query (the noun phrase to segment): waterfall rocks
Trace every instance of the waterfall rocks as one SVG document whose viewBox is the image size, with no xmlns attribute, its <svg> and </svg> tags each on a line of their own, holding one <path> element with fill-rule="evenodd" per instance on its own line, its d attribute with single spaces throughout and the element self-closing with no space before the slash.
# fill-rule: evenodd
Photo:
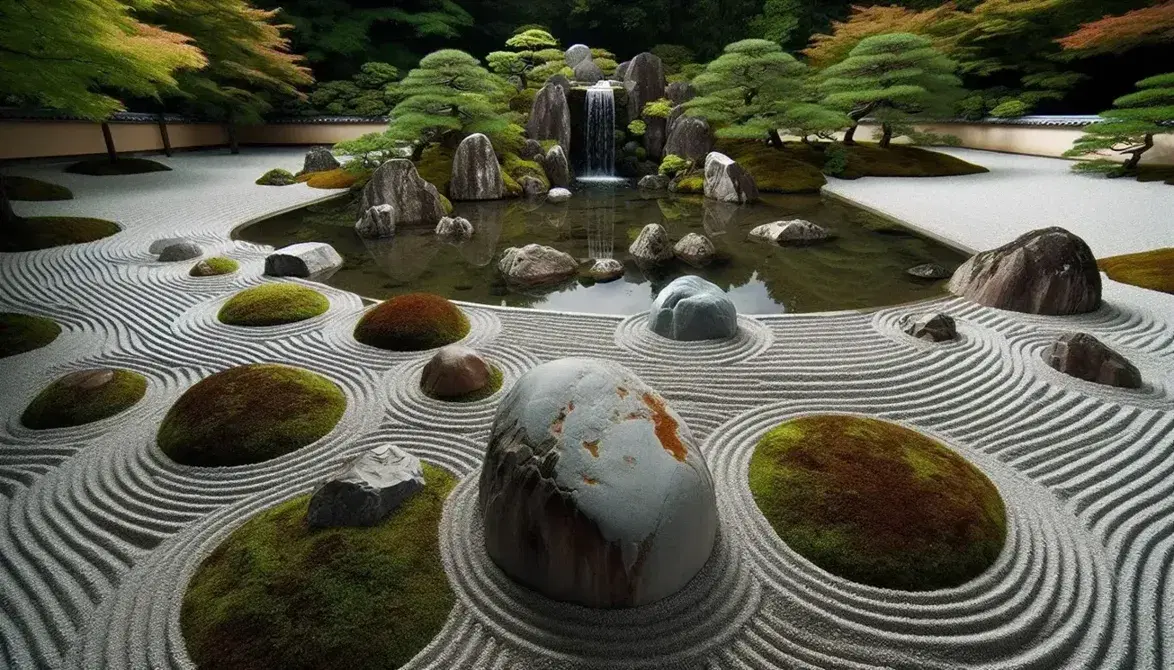
<svg viewBox="0 0 1174 670">
<path fill-rule="evenodd" d="M 305 278 L 334 271 L 343 265 L 343 259 L 331 245 L 319 242 L 303 242 L 283 247 L 266 257 L 264 274 L 270 276 L 288 276 Z"/>
<path fill-rule="evenodd" d="M 366 209 L 361 218 L 355 225 L 355 232 L 361 239 L 375 239 L 391 237 L 395 235 L 395 208 L 389 204 L 382 204 Z"/>
<path fill-rule="evenodd" d="M 478 495 L 487 554 L 512 579 L 553 599 L 599 608 L 633 607 L 655 602 L 681 590 L 704 566 L 713 550 L 718 522 L 712 477 L 687 425 L 659 394 L 617 362 L 569 357 L 539 365 L 522 376 L 500 402 L 480 474 Z"/>
<path fill-rule="evenodd" d="M 340 163 L 333 155 L 329 147 L 313 147 L 305 154 L 302 173 L 308 173 L 326 171 L 336 169 L 340 167 Z"/>
<path fill-rule="evenodd" d="M 669 155 L 675 155 L 689 160 L 698 161 L 706 157 L 713 149 L 714 139 L 708 123 L 701 117 L 683 116 L 674 123 L 664 147 L 664 154 Z"/>
<path fill-rule="evenodd" d="M 425 482 L 420 460 L 415 456 L 393 445 L 383 445 L 366 451 L 343 466 L 312 493 L 307 509 L 306 520 L 309 527 L 374 526 L 382 521 L 409 498 L 424 487 Z"/>
<path fill-rule="evenodd" d="M 521 248 L 511 247 L 504 251 L 498 265 L 500 273 L 510 285 L 525 288 L 529 288 L 559 284 L 576 275 L 578 271 L 578 263 L 570 255 L 551 247 L 535 244 L 529 244 Z"/>
<path fill-rule="evenodd" d="M 203 255 L 203 251 L 201 247 L 193 242 L 186 240 L 175 240 L 160 249 L 158 253 L 158 260 L 161 262 L 172 262 L 188 260 L 198 258 Z"/>
<path fill-rule="evenodd" d="M 405 159 L 392 159 L 374 171 L 362 192 L 360 209 L 365 212 L 376 205 L 389 204 L 394 208 L 397 225 L 425 225 L 432 227 L 446 214 L 436 187 L 420 177 L 412 161 Z"/>
<path fill-rule="evenodd" d="M 526 127 L 529 138 L 536 140 L 555 140 L 561 147 L 569 147 L 571 136 L 571 119 L 567 99 L 566 90 L 558 84 L 548 82 L 537 93 L 532 106 L 531 114 Z"/>
<path fill-rule="evenodd" d="M 609 258 L 595 260 L 591 267 L 586 271 L 586 275 L 590 278 L 599 283 L 604 283 L 618 279 L 624 275 L 624 265 L 617 260 Z"/>
<path fill-rule="evenodd" d="M 1049 315 L 1067 315 L 1095 311 L 1101 303 L 1101 281 L 1095 258 L 1088 246 L 1081 238 L 1062 228 L 1051 227 L 1028 232 L 1008 244 L 975 255 L 955 271 L 948 285 L 951 292 L 985 306 L 1027 313 Z"/>
<path fill-rule="evenodd" d="M 714 151 L 706 155 L 704 174 L 704 197 L 726 202 L 741 204 L 750 203 L 758 200 L 759 194 L 753 177 L 735 161 L 722 153 Z"/>
<path fill-rule="evenodd" d="M 667 190 L 670 180 L 667 176 L 656 174 L 654 175 L 646 175 L 640 178 L 637 185 L 640 190 Z"/>
<path fill-rule="evenodd" d="M 712 261 L 716 252 L 713 244 L 706 236 L 695 233 L 688 233 L 677 242 L 673 249 L 674 255 L 682 261 L 694 267 L 704 267 Z"/>
<path fill-rule="evenodd" d="M 421 389 L 428 396 L 439 399 L 456 398 L 481 390 L 489 383 L 491 374 L 489 365 L 477 352 L 470 348 L 459 344 L 450 344 L 439 349 L 424 367 L 421 376 Z"/>
<path fill-rule="evenodd" d="M 952 273 L 942 266 L 935 263 L 925 263 L 907 269 L 906 274 L 919 279 L 934 280 L 944 279 L 950 277 Z"/>
<path fill-rule="evenodd" d="M 625 61 L 618 64 L 615 73 L 615 78 L 620 81 L 624 80 L 629 69 L 632 61 Z"/>
<path fill-rule="evenodd" d="M 536 140 L 530 139 L 526 139 L 519 154 L 520 157 L 527 160 L 537 160 L 544 155 L 541 144 Z"/>
<path fill-rule="evenodd" d="M 564 95 L 570 95 L 571 83 L 567 76 L 560 72 L 554 74 L 547 78 L 546 83 L 554 84 L 562 88 Z"/>
<path fill-rule="evenodd" d="M 524 175 L 518 181 L 525 197 L 531 198 L 543 196 L 548 192 L 548 188 L 542 180 L 537 177 L 530 175 Z"/>
<path fill-rule="evenodd" d="M 629 121 L 640 119 L 645 104 L 665 97 L 665 78 L 663 64 L 660 58 L 648 52 L 643 52 L 633 58 L 623 77 L 623 82 L 628 94 L 628 109 Z M 666 127 L 665 120 L 660 118 L 645 118 L 646 127 L 644 138 L 644 146 L 650 158 L 659 159 L 663 156 Z"/>
<path fill-rule="evenodd" d="M 603 80 L 604 76 L 602 70 L 592 59 L 588 58 L 573 66 L 573 77 L 574 81 L 586 83 L 594 83 Z"/>
<path fill-rule="evenodd" d="M 675 105 L 680 105 L 696 97 L 696 93 L 692 85 L 688 82 L 683 81 L 679 81 L 668 84 L 665 89 L 665 97 Z"/>
<path fill-rule="evenodd" d="M 827 229 L 812 222 L 800 219 L 786 221 L 777 221 L 757 226 L 750 231 L 749 236 L 753 239 L 771 242 L 782 245 L 790 245 L 797 246 L 813 244 L 833 238 L 832 233 Z"/>
<path fill-rule="evenodd" d="M 439 221 L 434 232 L 440 238 L 451 241 L 463 241 L 472 237 L 474 233 L 474 228 L 470 221 L 462 217 L 449 217 L 445 216 Z"/>
<path fill-rule="evenodd" d="M 674 254 L 672 244 L 665 228 L 661 224 L 651 223 L 644 227 L 629 248 L 629 253 L 641 264 L 655 264 L 664 262 L 672 258 Z"/>
<path fill-rule="evenodd" d="M 616 166 L 615 149 L 617 140 L 615 94 L 609 82 L 600 81 L 587 89 L 585 93 L 584 125 L 581 137 L 583 141 L 584 167 L 587 176 L 610 176 L 614 174 Z"/>
<path fill-rule="evenodd" d="M 915 338 L 935 342 L 949 341 L 956 337 L 956 324 L 952 317 L 943 313 L 928 312 L 919 314 L 911 314 L 903 316 L 901 320 L 902 331 Z"/>
<path fill-rule="evenodd" d="M 1061 372 L 1090 382 L 1122 388 L 1138 389 L 1143 385 L 1140 372 L 1136 366 L 1093 336 L 1085 333 L 1066 333 L 1058 336 L 1044 353 L 1044 361 L 1051 367 Z"/>
<path fill-rule="evenodd" d="M 547 194 L 547 201 L 556 204 L 568 201 L 572 196 L 571 190 L 561 187 L 554 187 Z"/>
<path fill-rule="evenodd" d="M 464 138 L 458 146 L 453 159 L 449 189 L 449 197 L 456 201 L 495 200 L 502 198 L 504 191 L 503 180 L 500 167 L 492 145 L 488 137 L 480 133 L 474 133 Z"/>
<path fill-rule="evenodd" d="M 562 146 L 556 145 L 549 149 L 540 162 L 552 186 L 567 188 L 571 182 L 571 172 L 568 158 Z"/>
<path fill-rule="evenodd" d="M 573 68 L 583 61 L 591 59 L 592 55 L 589 46 L 582 44 L 574 44 L 566 50 L 564 55 L 567 66 Z"/>
<path fill-rule="evenodd" d="M 725 292 L 717 286 L 697 276 L 687 275 L 675 279 L 658 294 L 649 312 L 648 325 L 651 330 L 661 336 L 678 341 L 691 341 L 732 338 L 738 331 L 736 308 Z"/>
</svg>

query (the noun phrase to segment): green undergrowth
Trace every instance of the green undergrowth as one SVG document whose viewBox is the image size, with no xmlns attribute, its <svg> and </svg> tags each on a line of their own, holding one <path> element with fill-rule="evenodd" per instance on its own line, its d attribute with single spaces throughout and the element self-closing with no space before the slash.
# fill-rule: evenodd
<svg viewBox="0 0 1174 670">
<path fill-rule="evenodd" d="M 27 427 L 35 430 L 70 427 L 89 423 L 110 417 L 122 412 L 137 403 L 145 394 L 147 381 L 142 375 L 128 370 L 116 369 L 108 381 L 92 387 L 85 384 L 70 383 L 72 378 L 78 373 L 72 373 L 54 382 L 39 393 L 22 414 L 21 421 Z"/>
<path fill-rule="evenodd" d="M 499 368 L 493 365 L 489 365 L 489 378 L 485 386 L 481 388 L 459 396 L 439 397 L 425 392 L 429 397 L 447 402 L 465 403 L 478 401 L 489 397 L 498 391 L 501 387 L 503 383 L 503 373 Z"/>
<path fill-rule="evenodd" d="M 115 176 L 141 174 L 155 172 L 170 171 L 170 168 L 156 161 L 140 158 L 125 158 L 121 157 L 114 161 L 103 157 L 84 160 L 70 165 L 63 170 L 69 173 L 96 176 Z"/>
<path fill-rule="evenodd" d="M 736 160 L 754 178 L 758 191 L 789 194 L 808 193 L 817 193 L 827 181 L 820 169 L 806 162 L 790 157 L 787 151 L 776 149 L 766 143 L 747 140 L 723 140 L 718 143 L 717 150 Z"/>
<path fill-rule="evenodd" d="M 73 194 L 68 188 L 38 179 L 19 176 L 4 176 L 4 183 L 5 192 L 10 200 L 19 201 L 53 201 L 73 199 Z"/>
<path fill-rule="evenodd" d="M 268 171 L 255 181 L 256 185 L 271 186 L 284 186 L 296 183 L 296 179 L 295 175 L 287 170 L 279 168 L 275 168 Z"/>
<path fill-rule="evenodd" d="M 53 342 L 61 332 L 60 326 L 52 319 L 38 316 L 5 312 L 0 314 L 0 359 L 40 348 Z"/>
<path fill-rule="evenodd" d="M 1116 281 L 1156 291 L 1174 294 L 1174 247 L 1166 247 L 1149 251 L 1111 257 L 1098 260 L 1098 267 L 1112 279 Z"/>
<path fill-rule="evenodd" d="M 243 290 L 227 301 L 219 310 L 218 319 L 225 324 L 250 327 L 278 325 L 299 322 L 325 313 L 329 307 L 329 300 L 318 291 L 293 283 L 271 283 Z"/>
<path fill-rule="evenodd" d="M 432 145 L 423 151 L 420 158 L 415 164 L 417 171 L 421 178 L 433 184 L 441 195 L 447 195 L 450 181 L 455 153 L 454 149 L 440 145 Z"/>
<path fill-rule="evenodd" d="M 22 217 L 9 224 L 0 239 L 0 252 L 20 252 L 40 250 L 67 245 L 91 242 L 113 235 L 122 229 L 117 224 L 108 220 L 84 217 L 62 216 L 46 216 L 42 217 Z"/>
<path fill-rule="evenodd" d="M 858 142 L 854 145 L 842 145 L 845 155 L 845 166 L 836 176 L 843 179 L 855 179 L 868 176 L 883 177 L 927 177 L 977 174 L 988 172 L 986 168 L 972 164 L 947 154 L 907 145 L 892 145 L 888 148 L 881 148 L 875 143 Z M 783 151 L 790 157 L 823 170 L 828 159 L 827 153 L 830 143 L 805 144 L 798 142 L 786 143 Z"/>
</svg>

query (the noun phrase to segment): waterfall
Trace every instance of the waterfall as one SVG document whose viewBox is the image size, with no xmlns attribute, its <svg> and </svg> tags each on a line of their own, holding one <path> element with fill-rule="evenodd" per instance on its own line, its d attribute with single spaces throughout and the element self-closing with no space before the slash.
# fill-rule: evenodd
<svg viewBox="0 0 1174 670">
<path fill-rule="evenodd" d="M 614 177 L 615 152 L 615 110 L 614 95 L 610 82 L 601 80 L 588 89 L 586 93 L 586 115 L 585 144 L 587 163 L 586 178 Z"/>
</svg>

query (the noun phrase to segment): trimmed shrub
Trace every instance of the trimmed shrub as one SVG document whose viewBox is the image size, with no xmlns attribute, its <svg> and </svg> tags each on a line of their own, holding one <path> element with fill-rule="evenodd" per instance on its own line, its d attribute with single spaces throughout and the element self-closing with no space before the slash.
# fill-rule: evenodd
<svg viewBox="0 0 1174 670">
<path fill-rule="evenodd" d="M 225 324 L 250 327 L 278 325 L 299 322 L 325 313 L 329 307 L 329 300 L 319 292 L 304 286 L 292 283 L 271 283 L 243 290 L 226 302 L 219 311 L 218 319 Z"/>
<path fill-rule="evenodd" d="M 676 176 L 679 173 L 690 168 L 693 162 L 674 154 L 667 154 L 662 160 L 659 169 L 659 174 L 670 177 Z"/>
<path fill-rule="evenodd" d="M 425 293 L 415 293 L 394 297 L 380 303 L 363 315 L 355 327 L 354 336 L 357 341 L 375 347 L 397 351 L 415 351 L 435 348 L 459 341 L 468 334 L 470 326 L 467 318 L 457 306 L 442 296 Z"/>
</svg>

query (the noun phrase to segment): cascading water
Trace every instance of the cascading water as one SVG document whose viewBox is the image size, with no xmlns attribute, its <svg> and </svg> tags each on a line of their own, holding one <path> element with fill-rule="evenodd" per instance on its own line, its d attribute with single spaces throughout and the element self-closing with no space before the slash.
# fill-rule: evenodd
<svg viewBox="0 0 1174 670">
<path fill-rule="evenodd" d="M 586 170 L 584 175 L 587 179 L 598 178 L 614 178 L 615 150 L 615 108 L 614 95 L 610 82 L 601 80 L 588 89 L 586 93 L 586 126 L 585 130 Z"/>
</svg>

